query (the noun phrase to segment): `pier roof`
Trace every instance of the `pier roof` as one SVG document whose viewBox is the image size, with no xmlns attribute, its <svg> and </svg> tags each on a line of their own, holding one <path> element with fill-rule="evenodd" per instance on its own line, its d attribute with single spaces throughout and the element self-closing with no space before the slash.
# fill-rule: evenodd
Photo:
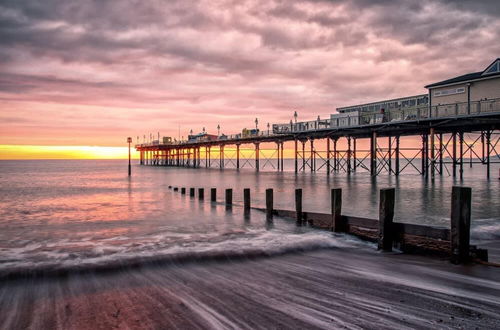
<svg viewBox="0 0 500 330">
<path fill-rule="evenodd" d="M 495 59 L 485 70 L 477 72 L 471 73 L 466 74 L 452 78 L 442 81 L 427 85 L 425 88 L 431 88 L 440 86 L 453 84 L 457 83 L 470 81 L 479 79 L 488 78 L 496 76 L 500 76 L 500 71 L 498 66 L 500 66 L 497 62 L 500 62 L 500 58 Z M 497 70 L 489 74 L 490 69 L 495 65 L 497 65 Z"/>
</svg>

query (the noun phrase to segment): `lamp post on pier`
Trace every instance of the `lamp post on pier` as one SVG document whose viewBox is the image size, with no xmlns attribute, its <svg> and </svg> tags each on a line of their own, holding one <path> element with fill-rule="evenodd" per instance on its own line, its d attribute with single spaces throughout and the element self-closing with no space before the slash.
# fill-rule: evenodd
<svg viewBox="0 0 500 330">
<path fill-rule="evenodd" d="M 128 147 L 128 175 L 130 178 L 131 174 L 131 149 L 132 137 L 128 137 L 127 139 Z"/>
</svg>

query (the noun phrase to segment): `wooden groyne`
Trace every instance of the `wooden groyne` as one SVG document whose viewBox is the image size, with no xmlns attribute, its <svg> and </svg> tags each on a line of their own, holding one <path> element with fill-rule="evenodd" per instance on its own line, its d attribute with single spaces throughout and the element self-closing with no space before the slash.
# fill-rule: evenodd
<svg viewBox="0 0 500 330">
<path fill-rule="evenodd" d="M 379 218 L 375 219 L 346 215 L 342 214 L 342 190 L 338 188 L 331 189 L 331 213 L 323 213 L 303 211 L 302 202 L 302 189 L 295 189 L 295 210 L 274 209 L 274 198 L 273 189 L 265 189 L 265 207 L 251 207 L 251 193 L 249 187 L 243 190 L 244 209 L 246 214 L 251 209 L 265 212 L 267 221 L 272 221 L 273 216 L 295 219 L 298 226 L 307 225 L 320 229 L 353 235 L 365 240 L 377 243 L 380 251 L 391 252 L 394 248 L 406 253 L 431 254 L 449 257 L 451 262 L 457 264 L 467 263 L 474 259 L 488 261 L 488 251 L 470 245 L 471 205 L 472 194 L 471 188 L 454 186 L 452 190 L 450 224 L 450 228 L 395 222 L 394 221 L 395 189 L 391 188 L 381 189 L 379 196 Z M 226 189 L 224 203 L 229 210 L 233 205 L 233 189 Z M 211 202 L 217 202 L 217 188 L 211 188 Z M 198 188 L 198 199 L 204 200 L 204 188 Z M 190 197 L 195 198 L 195 188 L 190 188 Z M 185 192 L 185 187 L 180 189 Z M 175 186 L 174 191 L 179 190 Z"/>
</svg>

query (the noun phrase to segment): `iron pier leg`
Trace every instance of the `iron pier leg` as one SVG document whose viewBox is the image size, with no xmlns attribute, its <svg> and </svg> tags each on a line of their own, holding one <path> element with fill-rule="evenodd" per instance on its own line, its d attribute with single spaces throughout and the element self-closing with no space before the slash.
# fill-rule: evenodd
<svg viewBox="0 0 500 330">
<path fill-rule="evenodd" d="M 276 142 L 277 152 L 277 170 L 279 173 L 280 169 L 280 142 Z"/>
<path fill-rule="evenodd" d="M 460 160 L 460 178 L 462 181 L 463 177 L 463 132 L 459 132 L 459 142 Z"/>
<path fill-rule="evenodd" d="M 284 171 L 284 142 L 281 142 L 281 171 Z"/>
<path fill-rule="evenodd" d="M 350 174 L 351 172 L 351 138 L 349 135 L 347 138 L 348 149 L 347 150 L 347 174 Z"/>
<path fill-rule="evenodd" d="M 333 170 L 336 172 L 338 168 L 338 162 L 337 145 L 337 138 L 336 138 L 333 140 L 334 144 L 334 151 L 333 149 L 334 163 Z"/>
<path fill-rule="evenodd" d="M 425 176 L 426 174 L 426 152 L 425 143 L 426 138 L 425 134 L 422 134 L 421 139 L 422 139 L 421 156 L 421 175 Z"/>
<path fill-rule="evenodd" d="M 305 147 L 306 141 L 301 141 L 302 145 L 302 169 L 305 173 L 306 168 L 305 167 L 306 163 L 305 154 Z"/>
<path fill-rule="evenodd" d="M 373 132 L 370 139 L 370 167 L 371 177 L 375 177 L 377 173 L 377 136 L 376 132 Z"/>
<path fill-rule="evenodd" d="M 392 172 L 393 174 L 392 165 L 392 138 L 390 135 L 388 138 L 388 162 L 389 176 Z"/>
<path fill-rule="evenodd" d="M 491 132 L 493 131 L 486 131 L 486 157 L 487 175 L 488 180 L 490 177 L 490 162 L 491 144 Z"/>
<path fill-rule="evenodd" d="M 219 149 L 220 155 L 220 160 L 219 158 L 220 165 L 220 169 L 223 169 L 224 167 L 224 145 L 221 145 Z"/>
<path fill-rule="evenodd" d="M 443 135 L 441 132 L 439 135 L 439 171 L 440 175 L 443 175 L 443 139 Z"/>
<path fill-rule="evenodd" d="M 355 173 L 357 166 L 357 160 L 356 156 L 357 150 L 357 139 L 355 138 L 353 138 L 353 153 L 352 157 L 353 161 L 353 170 Z"/>
<path fill-rule="evenodd" d="M 397 176 L 399 176 L 400 172 L 400 137 L 399 135 L 395 137 L 395 144 L 396 142 L 395 151 L 395 165 L 396 169 L 395 174 Z"/>
<path fill-rule="evenodd" d="M 481 163 L 484 164 L 485 162 L 485 131 L 481 131 L 481 138 L 482 152 L 482 156 Z"/>
<path fill-rule="evenodd" d="M 434 128 L 430 128 L 430 144 L 431 144 L 430 148 L 431 166 L 431 177 L 434 178 L 435 174 L 435 130 Z"/>
<path fill-rule="evenodd" d="M 295 166 L 295 173 L 298 173 L 298 145 L 298 141 L 296 138 L 294 141 L 294 154 L 295 160 L 294 164 Z"/>
<path fill-rule="evenodd" d="M 457 157 L 456 133 L 457 134 L 456 132 L 453 132 L 452 139 L 452 158 L 453 167 L 452 165 L 453 173 L 453 177 L 456 177 L 456 173 Z"/>
<path fill-rule="evenodd" d="M 329 177 L 330 173 L 330 137 L 327 137 L 327 147 L 326 162 L 327 174 Z"/>
<path fill-rule="evenodd" d="M 259 162 L 260 158 L 260 148 L 259 143 L 255 143 L 255 163 L 256 171 L 258 172 L 260 170 L 260 166 Z"/>
<path fill-rule="evenodd" d="M 311 172 L 314 172 L 315 170 L 315 162 L 314 145 L 314 141 L 312 138 L 310 141 L 310 149 L 311 147 L 310 154 L 310 168 Z"/>
<path fill-rule="evenodd" d="M 240 165 L 240 144 L 236 144 L 236 156 L 237 158 L 236 163 L 236 167 L 239 171 Z"/>
</svg>

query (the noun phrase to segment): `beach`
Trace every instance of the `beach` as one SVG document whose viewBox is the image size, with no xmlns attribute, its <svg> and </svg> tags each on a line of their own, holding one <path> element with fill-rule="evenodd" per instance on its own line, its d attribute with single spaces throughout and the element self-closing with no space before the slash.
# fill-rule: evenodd
<svg viewBox="0 0 500 330">
<path fill-rule="evenodd" d="M 455 266 L 443 260 L 392 253 L 386 254 L 363 249 L 354 251 L 341 248 L 333 248 L 271 257 L 243 258 L 214 261 L 201 260 L 184 263 L 151 264 L 143 267 L 118 269 L 111 271 L 68 274 L 61 276 L 3 280 L 0 286 L 0 316 L 2 329 L 106 329 L 115 328 L 146 329 L 170 328 L 189 329 L 254 329 L 285 328 L 296 329 L 361 328 L 382 329 L 431 328 L 492 329 L 500 327 L 500 269 L 481 265 Z"/>
</svg>

